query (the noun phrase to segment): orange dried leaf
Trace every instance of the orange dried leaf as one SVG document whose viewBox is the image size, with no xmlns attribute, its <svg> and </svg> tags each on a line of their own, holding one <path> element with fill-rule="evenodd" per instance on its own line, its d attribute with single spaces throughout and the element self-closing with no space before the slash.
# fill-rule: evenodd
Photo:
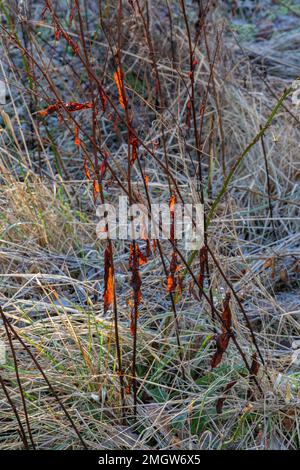
<svg viewBox="0 0 300 470">
<path fill-rule="evenodd" d="M 98 183 L 95 179 L 93 182 L 93 194 L 94 202 L 96 202 L 97 196 L 100 192 L 100 188 Z"/>
<path fill-rule="evenodd" d="M 106 312 L 108 308 L 112 305 L 113 299 L 113 288 L 114 284 L 113 283 L 113 278 L 112 269 L 110 266 L 108 272 L 108 277 L 106 286 L 104 294 L 104 309 Z"/>
<path fill-rule="evenodd" d="M 61 106 L 60 102 L 49 106 L 45 109 L 39 111 L 38 114 L 43 117 L 48 116 L 46 115 L 51 114 L 57 111 Z"/>
<path fill-rule="evenodd" d="M 114 297 L 114 285 L 113 272 L 111 258 L 111 251 L 110 247 L 107 247 L 104 253 L 104 293 L 103 297 L 104 303 L 104 312 L 106 312 L 110 307 L 113 303 Z"/>
<path fill-rule="evenodd" d="M 45 117 L 48 113 L 48 111 L 46 108 L 45 110 L 41 110 L 38 112 L 41 117 Z"/>
<path fill-rule="evenodd" d="M 88 180 L 91 180 L 92 179 L 91 176 L 88 166 L 87 160 L 88 159 L 84 158 L 84 171 L 86 176 Z"/>
<path fill-rule="evenodd" d="M 172 292 L 173 290 L 174 282 L 173 277 L 171 274 L 168 276 L 167 283 L 167 288 L 168 292 Z"/>
<path fill-rule="evenodd" d="M 148 261 L 147 257 L 146 256 L 142 254 L 143 253 L 139 251 L 139 265 L 141 266 L 147 263 Z"/>
<path fill-rule="evenodd" d="M 82 103 L 76 102 L 69 102 L 65 104 L 66 109 L 70 112 L 78 111 L 81 110 L 85 109 L 89 109 L 93 108 L 93 103 L 89 102 Z"/>
<path fill-rule="evenodd" d="M 127 100 L 125 96 L 124 95 L 124 87 L 122 71 L 121 70 L 119 66 L 114 74 L 114 79 L 118 90 L 119 98 L 119 102 L 122 108 L 125 109 L 127 102 Z"/>
<path fill-rule="evenodd" d="M 75 102 L 68 102 L 70 103 L 65 103 L 65 108 L 66 106 L 67 111 L 72 112 L 81 110 L 86 109 L 91 109 L 94 105 L 90 102 L 81 103 Z M 41 110 L 38 112 L 40 116 L 46 116 L 55 112 L 56 112 L 62 108 L 62 103 L 56 103 L 54 104 L 49 106 L 45 109 Z"/>
<path fill-rule="evenodd" d="M 80 147 L 81 143 L 79 133 L 79 128 L 77 125 L 75 128 L 75 138 L 74 142 L 77 147 Z"/>
<path fill-rule="evenodd" d="M 170 213 L 173 214 L 174 214 L 174 210 L 176 201 L 176 195 L 172 195 L 169 201 L 169 205 Z"/>
</svg>

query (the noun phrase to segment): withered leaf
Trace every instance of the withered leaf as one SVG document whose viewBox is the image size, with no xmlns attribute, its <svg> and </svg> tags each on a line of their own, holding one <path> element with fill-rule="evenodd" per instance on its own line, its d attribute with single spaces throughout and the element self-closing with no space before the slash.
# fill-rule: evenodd
<svg viewBox="0 0 300 470">
<path fill-rule="evenodd" d="M 223 355 L 227 348 L 229 343 L 230 337 L 230 333 L 226 332 L 222 332 L 224 333 L 219 334 L 216 339 L 216 347 L 217 349 L 211 361 L 211 367 L 213 368 L 217 367 L 220 363 L 222 359 Z"/>
<path fill-rule="evenodd" d="M 251 373 L 251 375 L 256 376 L 258 376 L 257 375 L 259 371 L 260 365 L 258 361 L 257 360 L 257 355 L 255 352 L 252 357 L 252 361 L 250 369 Z"/>
<path fill-rule="evenodd" d="M 225 394 L 217 400 L 216 406 L 216 410 L 218 414 L 221 414 L 222 412 L 223 406 L 225 401 L 227 397 L 228 391 L 235 385 L 237 381 L 230 381 L 226 386 L 223 393 Z"/>
<path fill-rule="evenodd" d="M 229 303 L 230 301 L 230 297 L 231 297 L 230 293 L 227 293 L 225 298 L 223 302 L 223 310 L 222 314 L 223 326 L 223 330 L 226 331 L 231 328 L 231 321 L 232 317 Z"/>
<path fill-rule="evenodd" d="M 127 103 L 127 99 L 125 96 L 124 88 L 123 75 L 122 71 L 120 67 L 119 66 L 114 74 L 114 79 L 118 90 L 119 98 L 119 102 L 122 108 L 125 109 Z"/>
<path fill-rule="evenodd" d="M 111 259 L 111 249 L 109 245 L 105 250 L 104 255 L 104 293 L 103 297 L 104 301 L 104 314 L 109 309 L 113 302 L 114 296 L 114 286 L 113 271 Z"/>
</svg>

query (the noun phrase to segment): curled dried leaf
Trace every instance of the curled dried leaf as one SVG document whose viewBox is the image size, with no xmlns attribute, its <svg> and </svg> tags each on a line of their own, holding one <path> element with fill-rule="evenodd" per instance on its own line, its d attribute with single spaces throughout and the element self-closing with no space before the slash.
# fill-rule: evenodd
<svg viewBox="0 0 300 470">
<path fill-rule="evenodd" d="M 134 241 L 130 246 L 129 267 L 131 270 L 132 275 L 131 276 L 131 286 L 133 290 L 133 303 L 134 305 L 132 310 L 131 317 L 130 331 L 133 336 L 136 334 L 136 327 L 138 315 L 138 308 L 142 298 L 141 289 L 142 283 L 141 276 L 139 271 L 140 259 L 140 252 L 138 244 Z"/>
<path fill-rule="evenodd" d="M 129 141 L 130 144 L 132 149 L 131 154 L 131 164 L 133 164 L 134 163 L 138 156 L 138 139 L 135 135 L 131 133 Z"/>
<path fill-rule="evenodd" d="M 227 332 L 223 332 L 216 337 L 216 351 L 211 361 L 211 367 L 214 368 L 218 366 L 222 360 L 223 355 L 227 348 L 229 343 L 230 338 L 230 334 Z"/>
<path fill-rule="evenodd" d="M 222 333 L 216 337 L 216 347 L 217 349 L 212 359 L 211 363 L 211 367 L 214 368 L 221 362 L 223 355 L 227 348 L 230 340 L 231 334 L 231 322 L 232 318 L 229 304 L 231 296 L 230 293 L 227 293 L 223 302 L 222 323 Z"/>
<path fill-rule="evenodd" d="M 123 75 L 122 71 L 120 67 L 119 66 L 114 74 L 114 79 L 118 90 L 119 98 L 119 102 L 122 108 L 124 109 L 126 108 L 127 100 L 125 93 L 124 86 Z"/>
<path fill-rule="evenodd" d="M 79 133 L 79 128 L 77 125 L 75 128 L 75 138 L 74 142 L 77 147 L 80 147 L 81 143 Z"/>
<path fill-rule="evenodd" d="M 89 102 L 82 103 L 76 102 L 69 102 L 65 104 L 66 109 L 70 112 L 73 112 L 86 109 L 90 109 L 93 108 L 93 103 Z"/>
<path fill-rule="evenodd" d="M 43 117 L 48 116 L 46 115 L 52 114 L 57 111 L 61 108 L 61 104 L 59 103 L 57 103 L 49 106 L 45 109 L 38 111 L 38 114 Z"/>
<path fill-rule="evenodd" d="M 250 369 L 251 373 L 251 375 L 256 376 L 257 376 L 258 372 L 259 372 L 260 366 L 259 362 L 257 360 L 257 354 L 255 353 L 253 353 L 252 357 L 252 361 Z"/>
<path fill-rule="evenodd" d="M 58 27 L 55 31 L 55 40 L 58 41 L 59 41 L 60 37 L 60 31 Z"/>
<path fill-rule="evenodd" d="M 107 97 L 103 88 L 100 84 L 98 87 L 100 99 L 101 101 L 103 112 L 105 112 L 107 108 Z"/>
<path fill-rule="evenodd" d="M 216 410 L 218 414 L 221 414 L 222 412 L 223 406 L 228 394 L 229 390 L 235 385 L 237 381 L 230 381 L 226 386 L 223 393 L 224 393 L 224 395 L 218 399 L 216 406 Z"/>
<path fill-rule="evenodd" d="M 95 179 L 93 182 L 93 196 L 94 202 L 96 202 L 98 194 L 100 193 L 100 188 L 98 183 Z"/>
<path fill-rule="evenodd" d="M 139 252 L 139 265 L 141 266 L 147 263 L 148 261 L 147 257 L 140 251 Z"/>
<path fill-rule="evenodd" d="M 114 279 L 113 274 L 112 261 L 111 257 L 112 257 L 111 249 L 109 246 L 105 249 L 104 256 L 104 293 L 103 297 L 104 303 L 104 314 L 110 308 L 113 303 L 114 295 Z"/>
<path fill-rule="evenodd" d="M 84 171 L 85 175 L 88 180 L 92 180 L 91 175 L 89 170 L 87 160 L 85 156 L 84 161 Z"/>
<path fill-rule="evenodd" d="M 230 307 L 229 303 L 230 303 L 231 294 L 229 293 L 227 293 L 223 302 L 223 308 L 222 317 L 223 323 L 222 327 L 223 331 L 227 331 L 230 327 L 231 329 L 232 316 Z"/>
<path fill-rule="evenodd" d="M 101 164 L 100 169 L 100 173 L 102 179 L 105 175 L 107 167 L 107 161 L 109 156 L 108 152 L 104 151 L 103 154 L 104 158 Z"/>
<path fill-rule="evenodd" d="M 255 381 L 255 377 L 256 377 L 259 371 L 260 367 L 260 365 L 257 359 L 257 354 L 255 353 L 253 353 L 252 358 L 252 362 L 250 368 L 249 387 L 247 395 L 248 399 L 252 401 L 255 397 L 253 389 L 253 387 L 252 387 Z"/>
<path fill-rule="evenodd" d="M 202 246 L 199 252 L 199 260 L 200 268 L 198 277 L 199 289 L 199 294 L 202 295 L 204 282 L 205 270 L 207 255 L 207 250 L 206 246 Z"/>
<path fill-rule="evenodd" d="M 168 277 L 167 282 L 167 288 L 168 292 L 172 292 L 173 291 L 175 287 L 174 286 L 174 281 L 172 276 L 171 273 Z"/>
<path fill-rule="evenodd" d="M 177 255 L 175 251 L 175 249 L 172 253 L 172 255 L 170 265 L 170 273 L 168 277 L 167 286 L 168 293 L 169 292 L 173 292 L 175 289 L 177 285 L 177 282 L 175 274 L 177 271 Z"/>
<path fill-rule="evenodd" d="M 68 112 L 73 112 L 86 109 L 91 109 L 94 105 L 90 102 L 81 103 L 75 102 L 69 102 L 64 105 Z M 38 111 L 38 114 L 43 117 L 63 109 L 63 104 L 59 102 L 54 104 L 53 104 L 42 110 Z"/>
<path fill-rule="evenodd" d="M 171 216 L 174 215 L 174 212 L 176 200 L 176 196 L 174 193 L 170 198 L 169 203 L 169 207 Z"/>
</svg>

